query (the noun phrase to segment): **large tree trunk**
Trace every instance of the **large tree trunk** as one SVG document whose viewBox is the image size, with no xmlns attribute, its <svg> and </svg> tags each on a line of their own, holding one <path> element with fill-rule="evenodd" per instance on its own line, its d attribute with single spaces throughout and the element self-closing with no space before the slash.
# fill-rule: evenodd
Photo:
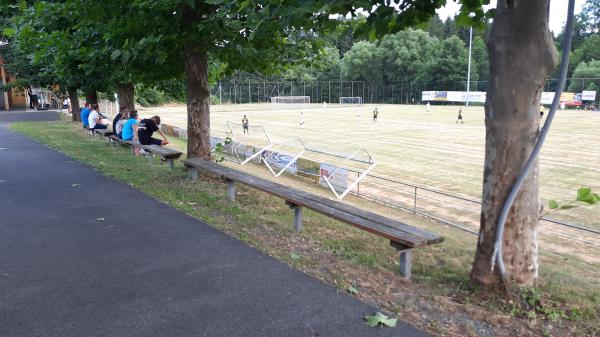
<svg viewBox="0 0 600 337">
<path fill-rule="evenodd" d="M 488 44 L 490 63 L 490 78 L 485 108 L 486 139 L 483 190 L 483 200 L 479 238 L 471 279 L 491 287 L 500 283 L 498 268 L 491 270 L 491 260 L 495 238 L 495 232 L 499 214 L 511 187 L 524 166 L 533 148 L 539 134 L 539 106 L 544 80 L 556 65 L 557 55 L 548 27 L 549 7 L 550 0 L 533 0 L 527 1 L 499 0 Z M 538 274 L 538 224 L 540 213 L 540 205 L 538 195 L 538 169 L 536 165 L 525 182 L 507 218 L 502 245 L 503 256 L 509 280 L 519 285 L 528 285 L 534 282 Z"/>
<path fill-rule="evenodd" d="M 97 91 L 95 90 L 91 90 L 86 92 L 86 103 L 87 103 L 91 104 L 89 105 L 98 104 L 98 98 Z"/>
<path fill-rule="evenodd" d="M 117 91 L 119 104 L 119 111 L 124 108 L 131 110 L 135 109 L 135 101 L 134 95 L 135 89 L 133 83 L 129 83 L 125 84 L 120 84 Z"/>
<path fill-rule="evenodd" d="M 194 45 L 188 45 L 185 49 L 185 61 L 187 88 L 187 111 L 188 121 L 187 125 L 188 139 L 188 158 L 197 157 L 209 160 L 211 156 L 210 137 L 210 91 L 208 79 L 208 55 L 204 52 L 200 52 L 196 50 Z"/>
<path fill-rule="evenodd" d="M 80 112 L 80 106 L 76 89 L 68 89 L 67 92 L 71 103 L 71 107 L 72 121 L 76 122 L 81 121 Z"/>
</svg>

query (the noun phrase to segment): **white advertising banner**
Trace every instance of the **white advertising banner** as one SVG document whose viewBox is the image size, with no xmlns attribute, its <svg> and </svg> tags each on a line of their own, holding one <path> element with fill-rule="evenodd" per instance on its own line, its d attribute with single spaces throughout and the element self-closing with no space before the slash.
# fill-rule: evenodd
<svg viewBox="0 0 600 337">
<path fill-rule="evenodd" d="M 320 163 L 320 177 L 319 182 L 321 186 L 329 187 L 326 182 L 322 177 L 327 177 L 330 182 L 334 187 L 336 191 L 343 191 L 347 189 L 348 185 L 348 170 L 343 168 L 338 168 L 334 166 L 328 164 Z M 335 170 L 335 174 L 331 175 L 333 174 Z"/>
<path fill-rule="evenodd" d="M 263 160 L 265 160 L 271 165 L 280 168 L 286 167 L 294 158 L 286 154 L 277 153 L 277 152 L 264 151 L 261 155 Z M 296 174 L 298 166 L 298 160 L 294 160 L 286 171 L 292 174 Z"/>
<path fill-rule="evenodd" d="M 582 102 L 583 101 L 595 101 L 596 99 L 596 91 L 583 91 L 581 95 Z"/>
<path fill-rule="evenodd" d="M 459 102 L 467 102 L 467 91 L 422 91 L 422 101 L 436 101 Z M 473 91 L 468 93 L 469 102 L 473 102 L 484 103 L 486 99 L 486 92 Z"/>
</svg>

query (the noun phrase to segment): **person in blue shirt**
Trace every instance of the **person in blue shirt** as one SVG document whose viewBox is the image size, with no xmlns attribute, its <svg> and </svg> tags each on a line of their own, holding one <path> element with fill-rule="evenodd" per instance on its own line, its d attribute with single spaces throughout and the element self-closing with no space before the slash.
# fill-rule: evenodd
<svg viewBox="0 0 600 337">
<path fill-rule="evenodd" d="M 84 108 L 80 110 L 80 115 L 83 127 L 86 128 L 90 127 L 89 126 L 88 118 L 91 110 L 90 109 L 90 105 L 89 103 L 85 103 Z"/>
<path fill-rule="evenodd" d="M 135 110 L 131 110 L 129 113 L 129 119 L 125 123 L 122 130 L 122 139 L 128 141 L 133 141 L 134 145 L 134 153 L 136 156 L 139 155 L 140 149 L 141 147 L 139 142 L 138 133 L 138 125 L 139 123 L 137 119 L 139 113 Z"/>
</svg>

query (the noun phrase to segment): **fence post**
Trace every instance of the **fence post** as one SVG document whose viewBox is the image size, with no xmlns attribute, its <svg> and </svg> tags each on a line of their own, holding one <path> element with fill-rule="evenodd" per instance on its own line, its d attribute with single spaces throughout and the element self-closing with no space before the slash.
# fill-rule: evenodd
<svg viewBox="0 0 600 337">
<path fill-rule="evenodd" d="M 414 190 L 414 199 L 413 214 L 416 214 L 417 210 L 417 189 L 418 189 L 415 185 Z"/>
</svg>

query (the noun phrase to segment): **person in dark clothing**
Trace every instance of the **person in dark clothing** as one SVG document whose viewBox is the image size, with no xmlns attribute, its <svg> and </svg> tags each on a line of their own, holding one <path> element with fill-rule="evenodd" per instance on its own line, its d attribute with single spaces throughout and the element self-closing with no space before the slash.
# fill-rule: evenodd
<svg viewBox="0 0 600 337">
<path fill-rule="evenodd" d="M 154 116 L 149 119 L 143 119 L 140 123 L 138 129 L 138 133 L 140 144 L 145 145 L 154 145 L 163 146 L 169 144 L 169 143 L 166 137 L 159 127 L 160 123 L 160 116 Z M 152 138 L 153 133 L 157 131 L 165 139 L 163 140 Z"/>
</svg>

